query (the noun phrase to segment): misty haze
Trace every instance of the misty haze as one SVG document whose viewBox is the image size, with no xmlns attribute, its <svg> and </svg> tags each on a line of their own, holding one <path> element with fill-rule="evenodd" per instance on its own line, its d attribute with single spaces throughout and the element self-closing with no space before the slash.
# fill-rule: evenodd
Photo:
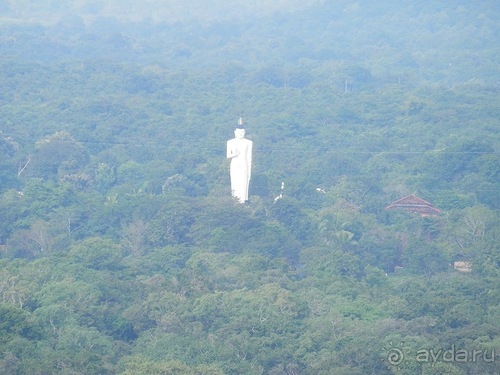
<svg viewBox="0 0 500 375">
<path fill-rule="evenodd" d="M 253 0 L 109 0 L 0 0 L 0 374 L 11 375 L 443 375 L 494 375 L 500 372 L 500 254 L 499 31 L 500 7 L 497 1 Z"/>
</svg>

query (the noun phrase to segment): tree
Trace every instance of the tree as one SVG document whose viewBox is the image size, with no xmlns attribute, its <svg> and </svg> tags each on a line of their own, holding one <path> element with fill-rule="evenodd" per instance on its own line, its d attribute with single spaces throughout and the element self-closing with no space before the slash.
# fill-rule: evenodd
<svg viewBox="0 0 500 375">
<path fill-rule="evenodd" d="M 302 242 L 307 242 L 311 237 L 311 224 L 308 217 L 303 213 L 299 205 L 299 202 L 292 198 L 284 198 L 276 201 L 270 208 L 270 213 L 277 221 L 285 226 L 290 232 L 294 234 L 295 238 Z"/>
<path fill-rule="evenodd" d="M 98 192 L 102 194 L 106 193 L 113 185 L 116 181 L 116 173 L 115 169 L 111 166 L 105 163 L 99 163 L 94 173 L 94 186 Z"/>
<path fill-rule="evenodd" d="M 19 146 L 12 138 L 5 136 L 0 130 L 0 159 L 1 157 L 0 166 L 0 191 L 16 186 L 16 165 L 13 157 L 14 157 Z"/>
<path fill-rule="evenodd" d="M 38 177 L 43 177 L 52 179 L 56 177 L 61 177 L 75 173 L 84 166 L 87 160 L 87 156 L 86 151 L 81 144 L 74 139 L 68 131 L 59 131 L 36 142 L 36 151 L 33 157 L 33 162 L 30 166 L 31 174 Z"/>
<path fill-rule="evenodd" d="M 149 228 L 148 224 L 141 220 L 137 220 L 125 225 L 122 224 L 121 242 L 126 250 L 130 252 L 133 256 L 140 256 L 145 252 L 147 248 L 146 244 L 146 240 Z"/>
<path fill-rule="evenodd" d="M 88 238 L 72 246 L 69 251 L 69 255 L 77 262 L 87 267 L 98 270 L 106 269 L 115 270 L 119 267 L 120 261 L 122 257 L 122 252 L 121 247 L 108 239 L 96 237 L 92 238 Z"/>
<path fill-rule="evenodd" d="M 203 365 L 191 367 L 179 361 L 174 360 L 172 361 L 152 361 L 140 356 L 132 356 L 124 359 L 123 362 L 124 371 L 119 373 L 122 375 L 145 375 L 149 374 L 168 375 L 195 375 L 199 374 L 210 375 L 221 375 L 225 373 L 217 366 L 213 365 Z"/>
<path fill-rule="evenodd" d="M 30 339 L 36 339 L 40 337 L 38 329 L 27 312 L 18 307 L 4 303 L 0 303 L 0 348 L 5 347 L 6 344 L 15 337 L 18 336 L 24 337 Z"/>
<path fill-rule="evenodd" d="M 0 361 L 0 370 L 3 374 L 8 375 L 15 375 L 19 373 L 19 358 L 18 358 L 13 354 L 11 352 L 7 352 Z"/>
<path fill-rule="evenodd" d="M 405 250 L 402 256 L 403 267 L 410 272 L 417 274 L 422 274 L 429 276 L 436 274 L 438 272 L 446 271 L 449 264 L 449 260 L 442 249 L 435 245 L 421 240 L 414 240 Z"/>
</svg>

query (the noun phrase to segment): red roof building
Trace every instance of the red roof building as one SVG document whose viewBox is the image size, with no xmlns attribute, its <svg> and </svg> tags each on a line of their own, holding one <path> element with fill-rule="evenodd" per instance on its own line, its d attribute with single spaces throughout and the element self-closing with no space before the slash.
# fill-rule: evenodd
<svg viewBox="0 0 500 375">
<path fill-rule="evenodd" d="M 428 202 L 412 194 L 408 196 L 401 198 L 397 200 L 385 208 L 388 210 L 398 209 L 403 210 L 408 212 L 417 213 L 423 216 L 437 215 L 442 211 L 433 206 Z"/>
</svg>

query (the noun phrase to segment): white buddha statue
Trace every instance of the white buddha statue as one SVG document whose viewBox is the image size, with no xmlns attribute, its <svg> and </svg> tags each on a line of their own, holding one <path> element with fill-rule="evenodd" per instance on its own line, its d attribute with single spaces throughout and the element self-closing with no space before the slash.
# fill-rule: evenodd
<svg viewBox="0 0 500 375">
<path fill-rule="evenodd" d="M 252 158 L 252 152 L 253 142 L 245 138 L 245 130 L 243 126 L 243 119 L 240 117 L 237 128 L 234 130 L 235 138 L 227 141 L 227 158 L 231 160 L 230 165 L 230 175 L 232 196 L 238 199 L 239 203 L 244 203 L 248 200 L 249 184 L 251 176 Z"/>
</svg>

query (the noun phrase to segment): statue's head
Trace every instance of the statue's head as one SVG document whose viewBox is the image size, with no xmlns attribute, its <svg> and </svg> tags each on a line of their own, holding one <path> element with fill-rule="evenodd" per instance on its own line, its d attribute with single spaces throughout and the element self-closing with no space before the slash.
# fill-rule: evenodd
<svg viewBox="0 0 500 375">
<path fill-rule="evenodd" d="M 234 132 L 235 136 L 235 138 L 239 138 L 240 139 L 245 137 L 245 129 L 243 128 L 237 127 L 239 128 L 236 128 Z"/>
<path fill-rule="evenodd" d="M 235 136 L 235 138 L 241 139 L 245 137 L 245 131 L 243 118 L 240 117 L 238 123 L 238 124 L 234 132 Z"/>
</svg>

